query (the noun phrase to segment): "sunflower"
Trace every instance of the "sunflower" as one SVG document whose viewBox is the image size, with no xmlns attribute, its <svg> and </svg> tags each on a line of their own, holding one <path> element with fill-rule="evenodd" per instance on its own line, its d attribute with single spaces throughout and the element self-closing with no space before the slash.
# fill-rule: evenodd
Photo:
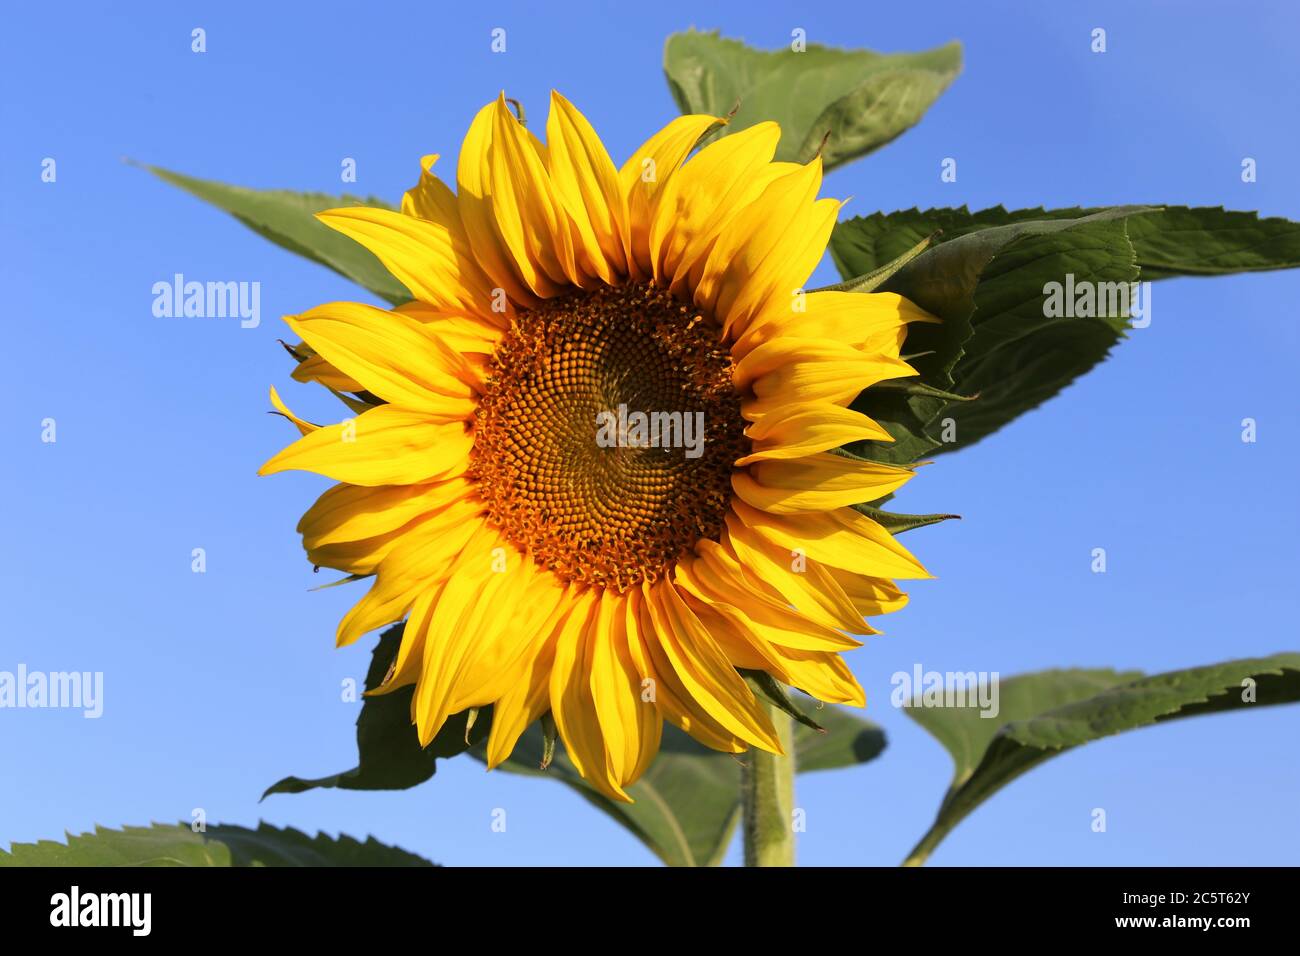
<svg viewBox="0 0 1300 956">
<path fill-rule="evenodd" d="M 675 118 L 618 169 L 585 117 L 554 92 L 543 144 L 500 98 L 477 113 L 461 147 L 455 193 L 434 175 L 431 155 L 399 210 L 350 206 L 321 213 L 318 219 L 369 249 L 414 298 L 393 310 L 342 301 L 285 318 L 302 340 L 294 378 L 326 385 L 348 404 L 354 416 L 323 428 L 293 415 L 272 388 L 272 401 L 303 435 L 261 467 L 262 474 L 300 468 L 336 480 L 298 524 L 309 561 L 374 583 L 338 625 L 338 645 L 405 619 L 400 649 L 378 694 L 413 685 L 412 720 L 426 746 L 454 713 L 491 706 L 488 766 L 506 760 L 526 726 L 550 713 L 575 767 L 599 791 L 621 800 L 658 751 L 664 719 L 718 751 L 781 750 L 773 722 L 739 671 L 759 670 L 822 701 L 864 706 L 864 693 L 839 654 L 873 631 L 863 618 L 898 609 L 907 599 L 891 579 L 929 576 L 883 527 L 850 506 L 887 496 L 911 477 L 911 470 L 862 460 L 836 450 L 855 440 L 890 441 L 887 431 L 848 404 L 874 382 L 916 374 L 898 355 L 908 322 L 929 317 L 898 295 L 801 289 L 823 254 L 841 203 L 818 198 L 822 163 L 773 162 L 780 128 L 764 122 L 695 149 L 725 119 L 700 114 Z"/>
</svg>

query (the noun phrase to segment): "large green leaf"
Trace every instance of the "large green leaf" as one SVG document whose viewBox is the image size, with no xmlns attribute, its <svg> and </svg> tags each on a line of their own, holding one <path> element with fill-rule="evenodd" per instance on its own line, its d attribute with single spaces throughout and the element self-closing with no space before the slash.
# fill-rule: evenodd
<svg viewBox="0 0 1300 956">
<path fill-rule="evenodd" d="M 635 803 L 611 801 L 584 782 L 560 746 L 547 770 L 540 770 L 543 738 L 536 725 L 524 733 L 511 757 L 499 769 L 550 779 L 564 784 L 631 832 L 668 866 L 710 866 L 720 864 L 739 820 L 739 758 L 709 750 L 669 725 L 664 730 L 661 751 L 641 779 L 627 790 Z M 474 755 L 482 759 L 480 749 Z"/>
<path fill-rule="evenodd" d="M 1143 281 L 1182 275 L 1210 275 L 1300 267 L 1300 224 L 1283 218 L 1259 218 L 1256 212 L 1229 211 L 1219 207 L 1166 207 L 1147 212 L 1129 221 L 1128 232 Z M 961 208 L 912 209 L 849 219 L 836 225 L 831 241 L 831 254 L 845 278 L 867 274 L 907 252 L 918 242 L 938 232 L 937 242 L 949 241 L 975 231 L 1029 220 L 1076 219 L 1101 212 L 1101 208 L 1027 209 L 1008 211 L 1001 205 L 974 212 Z"/>
<path fill-rule="evenodd" d="M 867 762 L 879 755 L 886 746 L 885 733 L 878 726 L 838 706 L 823 706 L 812 711 L 814 717 L 825 729 L 825 733 L 818 733 L 800 725 L 795 727 L 796 770 L 801 773 L 843 768 Z"/>
<path fill-rule="evenodd" d="M 503 770 L 554 779 L 565 784 L 635 834 L 663 862 L 671 866 L 711 866 L 720 863 L 729 846 L 741 813 L 740 772 L 744 754 L 734 756 L 710 750 L 670 725 L 665 725 L 661 750 L 641 780 L 627 790 L 635 803 L 613 802 L 594 790 L 581 778 L 561 749 L 546 771 L 539 770 L 544 739 L 535 726 L 524 735 Z M 885 748 L 885 736 L 878 726 L 830 705 L 814 712 L 817 721 L 826 729 L 824 734 L 800 725 L 795 728 L 796 769 L 810 772 L 854 765 L 871 760 Z"/>
<path fill-rule="evenodd" d="M 33 844 L 14 844 L 8 853 L 0 851 L 0 867 L 53 867 L 84 866 L 101 867 L 146 866 L 231 867 L 262 866 L 290 867 L 325 866 L 392 866 L 405 867 L 434 865 L 421 857 L 367 838 L 364 843 L 345 835 L 335 838 L 320 833 L 312 837 L 293 829 L 281 829 L 262 823 L 254 830 L 232 825 L 215 825 L 198 834 L 187 824 L 156 824 L 146 827 L 125 827 L 120 830 L 97 827 L 93 833 L 67 836 L 67 844 L 44 840 Z"/>
<path fill-rule="evenodd" d="M 887 143 L 915 124 L 961 70 L 961 47 L 957 42 L 919 53 L 884 54 L 863 50 L 842 50 L 809 43 L 804 50 L 761 51 L 718 34 L 692 31 L 670 35 L 665 45 L 664 68 L 673 96 L 681 112 L 726 115 L 739 106 L 727 127 L 715 135 L 724 135 L 770 119 L 780 123 L 782 135 L 776 159 L 806 163 L 820 151 L 827 169 L 859 157 Z"/>
<path fill-rule="evenodd" d="M 323 210 L 357 204 L 389 208 L 378 199 L 280 190 L 259 190 L 200 179 L 146 164 L 146 169 L 160 178 L 229 213 L 243 224 L 269 240 L 299 255 L 326 266 L 392 304 L 400 304 L 411 300 L 411 295 L 382 265 L 379 260 L 361 245 L 318 221 L 314 214 Z"/>
<path fill-rule="evenodd" d="M 879 421 L 895 438 L 895 443 L 860 442 L 847 447 L 852 454 L 898 463 L 969 445 L 1046 400 L 1105 357 L 1127 325 L 1127 312 L 1110 306 L 1092 316 L 1050 315 L 1046 307 L 1048 282 L 1105 284 L 1130 283 L 1138 277 L 1127 227 L 1145 212 L 1141 207 L 1116 207 L 1080 217 L 1020 221 L 971 232 L 924 250 L 892 274 L 880 288 L 902 294 L 943 320 L 940 324 L 913 323 L 904 349 L 920 377 L 883 383 L 864 392 L 853 405 Z M 918 242 L 911 233 L 901 254 L 908 255 Z"/>
<path fill-rule="evenodd" d="M 1177 718 L 1300 701 L 1300 653 L 1281 653 L 1265 658 L 1252 658 L 1144 677 L 1137 672 L 1121 673 L 1109 670 L 1056 670 L 1017 676 L 1000 682 L 997 718 L 983 718 L 978 707 L 909 707 L 906 712 L 945 746 L 955 762 L 954 778 L 931 827 L 904 863 L 918 866 L 962 819 L 1006 784 L 1038 764 L 1069 749 L 1103 737 Z"/>
<path fill-rule="evenodd" d="M 262 798 L 275 793 L 297 793 L 316 788 L 333 788 L 367 790 L 408 788 L 427 781 L 435 772 L 437 759 L 450 757 L 464 752 L 486 736 L 489 720 L 476 720 L 467 735 L 468 712 L 451 717 L 427 748 L 421 748 L 410 717 L 413 688 L 408 687 L 383 695 L 366 698 L 357 721 L 358 767 L 322 778 L 306 779 L 292 776 L 282 779 L 267 789 Z M 382 634 L 375 648 L 365 681 L 365 690 L 372 690 L 381 684 L 395 658 L 401 639 L 403 625 L 396 625 Z"/>
</svg>

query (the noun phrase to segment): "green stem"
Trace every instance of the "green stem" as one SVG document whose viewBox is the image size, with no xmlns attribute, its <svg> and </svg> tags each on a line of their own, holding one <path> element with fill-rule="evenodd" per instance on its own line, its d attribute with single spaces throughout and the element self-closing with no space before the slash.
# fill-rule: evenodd
<svg viewBox="0 0 1300 956">
<path fill-rule="evenodd" d="M 793 720 L 788 714 L 768 702 L 763 703 L 776 730 L 785 756 L 779 756 L 752 747 L 743 759 L 742 781 L 744 826 L 744 861 L 746 866 L 793 866 L 795 843 L 793 824 L 795 760 L 793 742 Z"/>
<path fill-rule="evenodd" d="M 907 867 L 917 867 L 924 866 L 933 851 L 962 819 L 970 812 L 969 808 L 952 816 L 941 826 L 940 821 L 949 805 L 946 798 L 940 810 L 940 819 L 936 821 L 911 851 L 900 866 Z"/>
</svg>

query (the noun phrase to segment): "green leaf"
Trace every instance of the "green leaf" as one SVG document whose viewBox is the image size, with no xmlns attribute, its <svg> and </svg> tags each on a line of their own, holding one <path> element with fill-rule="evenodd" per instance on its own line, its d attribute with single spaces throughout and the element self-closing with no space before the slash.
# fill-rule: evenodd
<svg viewBox="0 0 1300 956">
<path fill-rule="evenodd" d="M 1130 221 L 1128 231 L 1143 281 L 1183 275 L 1212 275 L 1300 267 L 1300 224 L 1283 218 L 1259 218 L 1257 212 L 1229 211 L 1219 207 L 1159 207 Z M 836 225 L 831 241 L 831 255 L 844 277 L 865 275 L 903 254 L 922 239 L 941 231 L 941 241 L 948 241 L 983 229 L 1032 220 L 1075 219 L 1101 212 L 1102 208 L 1026 209 L 1010 211 L 999 205 L 972 213 L 964 206 L 958 208 L 912 209 L 849 219 Z"/>
<path fill-rule="evenodd" d="M 714 135 L 725 135 L 770 119 L 780 124 L 782 135 L 775 159 L 802 163 L 811 160 L 820 150 L 827 170 L 873 151 L 915 124 L 961 70 L 961 45 L 955 42 L 920 53 L 882 54 L 864 50 L 842 50 L 809 43 L 805 50 L 761 51 L 718 34 L 692 31 L 670 35 L 665 46 L 664 71 L 680 111 L 725 116 L 739 105 L 728 126 Z"/>
<path fill-rule="evenodd" d="M 818 721 L 826 730 L 822 734 L 803 727 L 795 727 L 796 771 L 800 773 L 844 768 L 867 762 L 875 758 L 886 748 L 886 738 L 883 730 L 876 725 L 838 706 L 822 705 L 814 712 Z"/>
<path fill-rule="evenodd" d="M 707 749 L 676 728 L 665 724 L 660 752 L 641 780 L 627 790 L 636 802 L 629 804 L 608 800 L 581 779 L 561 748 L 547 771 L 538 771 L 542 753 L 542 736 L 535 726 L 526 732 L 502 770 L 552 778 L 570 787 L 630 831 L 668 866 L 717 866 L 724 857 L 740 817 L 740 770 L 745 754 L 733 756 Z M 885 747 L 885 735 L 877 726 L 838 707 L 825 706 L 815 712 L 825 734 L 800 725 L 795 728 L 796 770 L 815 771 L 856 765 L 874 759 Z"/>
<path fill-rule="evenodd" d="M 869 504 L 857 504 L 853 508 L 884 527 L 891 534 L 896 535 L 907 531 L 953 519 L 960 519 L 961 515 L 940 513 L 921 515 L 904 514 L 884 511 Z"/>
<path fill-rule="evenodd" d="M 1265 658 L 1252 658 L 1144 677 L 1138 672 L 1121 673 L 1109 670 L 1056 670 L 1017 676 L 1000 682 L 998 718 L 983 718 L 978 707 L 908 707 L 907 714 L 939 740 L 952 756 L 956 769 L 933 825 L 905 860 L 906 865 L 921 865 L 943 838 L 983 801 L 1030 768 L 1073 747 L 1128 730 L 1178 718 L 1300 701 L 1300 653 L 1281 653 Z"/>
<path fill-rule="evenodd" d="M 873 292 L 902 268 L 930 247 L 939 234 L 936 232 L 917 243 L 905 252 L 881 265 L 859 276 L 811 291 Z"/>
<path fill-rule="evenodd" d="M 819 733 L 824 732 L 824 728 L 804 712 L 792 699 L 786 687 L 765 671 L 749 669 L 738 669 L 757 696 L 761 695 L 777 708 L 789 716 L 799 724 Z"/>
<path fill-rule="evenodd" d="M 1108 284 L 1129 283 L 1138 277 L 1126 226 L 1147 211 L 1141 207 L 1116 207 L 1081 217 L 1017 221 L 946 239 L 907 262 L 880 287 L 903 295 L 943 320 L 940 324 L 914 323 L 904 347 L 920 377 L 884 384 L 862 393 L 852 406 L 876 419 L 895 437 L 895 443 L 859 442 L 847 447 L 853 454 L 897 464 L 969 445 L 1058 393 L 1079 375 L 1104 358 L 1127 325 L 1127 314 L 1108 303 L 1093 317 L 1049 316 L 1045 291 L 1050 282 Z M 856 269 L 867 260 L 840 261 L 843 269 Z M 902 254 L 917 244 L 910 234 Z"/>
<path fill-rule="evenodd" d="M 486 737 L 491 720 L 481 715 L 467 731 L 469 711 L 451 717 L 427 748 L 421 748 L 411 720 L 411 700 L 415 689 L 411 686 L 383 695 L 365 698 L 357 723 L 358 767 L 315 780 L 290 776 L 279 781 L 264 791 L 263 798 L 275 793 L 296 793 L 318 788 L 373 790 L 405 789 L 426 782 L 435 772 L 437 759 L 451 757 L 464 752 Z M 365 681 L 365 690 L 372 690 L 383 682 L 400 646 L 402 625 L 396 625 L 383 633 L 377 643 Z"/>
<path fill-rule="evenodd" d="M 226 867 L 272 866 L 279 867 L 364 867 L 385 866 L 414 867 L 435 865 L 419 856 L 368 838 L 364 843 L 345 835 L 335 838 L 318 833 L 314 838 L 294 829 L 280 829 L 261 822 L 256 830 L 230 825 L 213 825 L 203 833 L 194 833 L 187 824 L 156 824 L 146 827 L 125 827 L 120 830 L 97 827 L 93 833 L 67 836 L 67 844 L 50 841 L 13 845 L 8 853 L 0 851 L 0 867 L 57 867 L 80 866 L 103 867 L 141 866 Z"/>
<path fill-rule="evenodd" d="M 1143 279 L 1153 280 L 1183 275 L 1217 275 L 1300 267 L 1300 223 L 1274 217 L 1259 219 L 1257 212 L 1229 211 L 1219 207 L 1165 207 L 1157 216 L 1136 218 L 1129 225 L 1130 238 L 1137 252 Z"/>
<path fill-rule="evenodd" d="M 668 866 L 716 866 L 722 861 L 739 819 L 739 762 L 743 755 L 734 756 L 707 749 L 676 728 L 665 725 L 660 752 L 640 780 L 627 790 L 635 802 L 630 804 L 610 800 L 591 787 L 580 776 L 560 744 L 547 770 L 539 770 L 543 755 L 543 735 L 536 724 L 521 737 L 511 757 L 497 769 L 559 781 L 575 791 L 595 807 L 626 828 Z M 473 752 L 482 761 L 481 747 Z"/>
<path fill-rule="evenodd" d="M 313 214 L 323 210 L 351 205 L 389 207 L 378 199 L 278 190 L 259 190 L 200 179 L 154 166 L 144 165 L 145 169 L 162 179 L 229 213 L 246 226 L 271 241 L 301 256 L 328 267 L 393 305 L 411 301 L 412 296 L 382 265 L 374 255 L 353 240 L 319 222 Z"/>
</svg>

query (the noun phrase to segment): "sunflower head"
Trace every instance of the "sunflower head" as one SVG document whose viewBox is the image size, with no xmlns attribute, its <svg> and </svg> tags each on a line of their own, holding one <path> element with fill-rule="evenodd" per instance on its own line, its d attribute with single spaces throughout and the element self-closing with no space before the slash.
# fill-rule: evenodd
<svg viewBox="0 0 1300 956">
<path fill-rule="evenodd" d="M 718 538 L 729 502 L 732 465 L 747 449 L 738 394 L 732 385 L 732 361 L 715 325 L 664 290 L 647 283 L 627 283 L 557 297 L 518 315 L 489 361 L 489 371 L 474 419 L 475 442 L 468 474 L 488 504 L 487 517 L 521 551 L 561 579 L 624 592 L 646 581 L 658 581 L 701 538 Z"/>
<path fill-rule="evenodd" d="M 865 695 L 839 655 L 872 630 L 864 620 L 906 602 L 892 579 L 928 575 L 886 530 L 850 506 L 888 495 L 911 477 L 911 470 L 859 460 L 835 450 L 856 439 L 890 440 L 883 428 L 848 405 L 864 387 L 915 372 L 898 357 L 907 322 L 929 318 L 898 295 L 802 290 L 823 253 L 840 203 L 818 197 L 822 165 L 773 162 L 780 129 L 766 122 L 694 149 L 723 119 L 692 115 L 675 119 L 617 168 L 583 115 L 554 93 L 544 144 L 517 120 L 503 97 L 479 111 L 462 145 L 454 192 L 433 174 L 433 155 L 398 210 L 349 206 L 320 214 L 321 221 L 367 246 L 414 297 L 393 311 L 355 303 L 330 303 L 285 320 L 302 337 L 294 378 L 326 385 L 349 407 L 351 418 L 323 427 L 294 416 L 272 389 L 272 401 L 303 436 L 263 465 L 262 474 L 301 468 L 336 480 L 299 522 L 309 560 L 373 582 L 338 627 L 339 644 L 404 618 L 401 647 L 380 693 L 414 685 L 412 720 L 426 745 L 453 713 L 492 705 L 488 765 L 504 761 L 527 726 L 550 711 L 576 768 L 598 789 L 619 800 L 655 756 L 665 719 L 717 750 L 780 749 L 775 729 L 737 669 L 758 669 L 823 701 L 863 705 Z"/>
</svg>

